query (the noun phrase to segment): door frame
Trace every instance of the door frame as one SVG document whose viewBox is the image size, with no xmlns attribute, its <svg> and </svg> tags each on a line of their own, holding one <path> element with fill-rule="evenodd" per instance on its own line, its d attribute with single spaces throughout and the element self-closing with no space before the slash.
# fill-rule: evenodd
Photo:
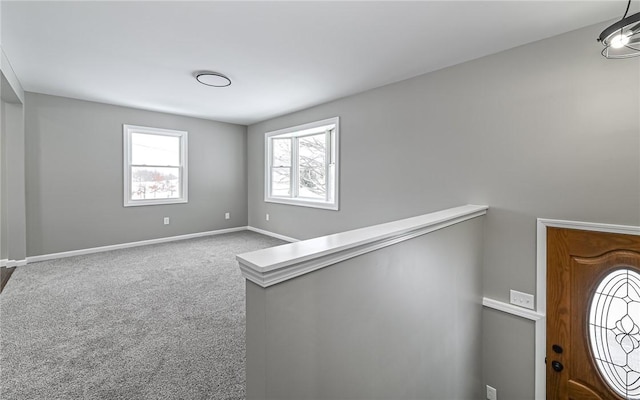
<svg viewBox="0 0 640 400">
<path fill-rule="evenodd" d="M 635 226 L 619 225 L 573 221 L 537 218 L 536 263 L 536 311 L 543 317 L 535 321 L 535 400 L 546 400 L 546 367 L 545 363 L 546 351 L 546 310 L 547 288 L 546 284 L 547 272 L 547 228 L 549 227 L 622 234 L 635 235 L 640 236 L 640 226 Z"/>
</svg>

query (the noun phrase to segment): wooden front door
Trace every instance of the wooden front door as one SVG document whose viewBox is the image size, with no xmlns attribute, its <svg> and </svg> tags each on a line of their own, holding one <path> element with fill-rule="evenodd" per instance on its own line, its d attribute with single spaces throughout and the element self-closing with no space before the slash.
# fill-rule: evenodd
<svg viewBox="0 0 640 400">
<path fill-rule="evenodd" d="M 603 399 L 640 399 L 640 236 L 555 228 L 547 228 L 547 338 L 546 353 L 547 399 L 571 399 L 580 400 Z"/>
</svg>

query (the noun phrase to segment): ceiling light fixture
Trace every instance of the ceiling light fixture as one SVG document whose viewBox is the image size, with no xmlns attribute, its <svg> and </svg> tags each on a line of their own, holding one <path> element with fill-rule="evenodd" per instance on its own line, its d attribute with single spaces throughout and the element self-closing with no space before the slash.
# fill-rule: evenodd
<svg viewBox="0 0 640 400">
<path fill-rule="evenodd" d="M 217 72 L 207 71 L 203 71 L 195 73 L 197 81 L 205 85 L 215 87 L 226 87 L 231 85 L 231 81 L 228 77 L 223 74 Z"/>
<path fill-rule="evenodd" d="M 612 59 L 619 59 L 640 56 L 640 12 L 629 16 L 627 16 L 632 0 L 628 0 L 628 4 L 625 12 L 621 20 L 611 25 L 602 32 L 597 40 L 605 46 L 601 53 L 605 58 Z"/>
</svg>

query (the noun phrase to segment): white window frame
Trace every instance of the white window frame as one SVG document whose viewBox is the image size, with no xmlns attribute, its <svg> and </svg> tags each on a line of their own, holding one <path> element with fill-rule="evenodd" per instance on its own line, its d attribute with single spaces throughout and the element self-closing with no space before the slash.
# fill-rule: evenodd
<svg viewBox="0 0 640 400">
<path fill-rule="evenodd" d="M 339 210 L 339 117 L 331 118 L 265 133 L 265 190 L 264 201 L 267 202 L 309 207 L 332 210 Z M 334 125 L 332 132 L 326 131 L 329 151 L 325 158 L 327 195 L 324 200 L 297 197 L 297 191 L 299 179 L 297 148 L 296 142 L 298 138 L 317 134 L 322 132 L 321 127 Z M 291 197 L 277 196 L 271 196 L 271 177 L 273 156 L 272 149 L 272 139 L 279 137 L 292 137 L 291 156 Z"/>
<path fill-rule="evenodd" d="M 188 184 L 187 139 L 188 131 L 183 131 L 148 127 L 124 124 L 123 127 L 124 158 L 124 207 L 188 203 Z M 178 167 L 180 175 L 180 197 L 168 199 L 167 198 L 153 199 L 131 199 L 131 193 L 132 184 L 131 179 L 131 171 L 132 167 L 140 166 L 159 167 L 168 167 L 164 165 L 136 165 L 132 164 L 132 150 L 131 141 L 133 133 L 137 133 L 164 136 L 171 136 L 180 138 L 180 165 L 170 167 Z"/>
</svg>

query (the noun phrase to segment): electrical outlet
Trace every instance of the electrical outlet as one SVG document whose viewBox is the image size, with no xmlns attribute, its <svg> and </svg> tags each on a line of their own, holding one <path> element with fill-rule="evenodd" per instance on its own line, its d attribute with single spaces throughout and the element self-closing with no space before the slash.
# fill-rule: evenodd
<svg viewBox="0 0 640 400">
<path fill-rule="evenodd" d="M 226 213 L 225 214 L 225 218 L 226 220 L 230 219 L 230 213 L 228 212 Z"/>
<path fill-rule="evenodd" d="M 488 385 L 486 385 L 486 399 L 489 400 L 497 400 L 497 390 L 494 388 Z"/>
<path fill-rule="evenodd" d="M 163 221 L 164 225 L 169 225 L 170 223 L 170 217 L 164 217 Z"/>
<path fill-rule="evenodd" d="M 267 212 L 265 219 L 266 217 L 266 221 L 269 221 L 270 219 L 270 217 L 268 213 Z"/>
<path fill-rule="evenodd" d="M 529 294 L 513 290 L 510 290 L 510 303 L 519 306 L 526 308 L 533 309 L 535 308 L 534 299 L 534 295 Z"/>
</svg>

